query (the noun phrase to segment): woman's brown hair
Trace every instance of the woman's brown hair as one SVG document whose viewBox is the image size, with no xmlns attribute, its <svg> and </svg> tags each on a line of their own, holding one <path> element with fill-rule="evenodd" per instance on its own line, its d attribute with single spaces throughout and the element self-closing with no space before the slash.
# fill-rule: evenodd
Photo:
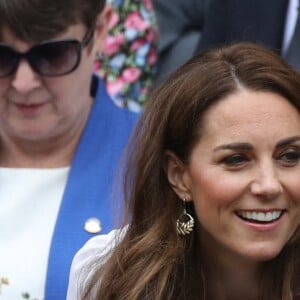
<svg viewBox="0 0 300 300">
<path fill-rule="evenodd" d="M 199 55 L 192 59 L 179 69 L 160 87 L 152 95 L 139 121 L 128 149 L 129 160 L 127 165 L 124 189 L 125 195 L 126 221 L 129 225 L 124 236 L 107 259 L 99 262 L 83 295 L 83 299 L 117 300 L 166 300 L 205 299 L 205 289 L 203 275 L 195 265 L 194 257 L 201 255 L 194 252 L 197 241 L 196 236 L 192 234 L 186 237 L 177 236 L 175 223 L 183 208 L 181 202 L 169 184 L 164 169 L 166 149 L 172 151 L 183 161 L 187 161 L 195 143 L 201 139 L 201 123 L 205 112 L 217 102 L 241 89 L 271 92 L 282 96 L 299 110 L 300 106 L 300 76 L 279 57 L 269 50 L 257 45 L 248 43 L 240 43 L 209 51 Z M 274 260 L 265 263 L 259 294 L 261 300 L 295 300 L 295 289 L 300 282 L 295 280 L 299 275 L 299 235 L 295 234 L 292 240 Z"/>
</svg>

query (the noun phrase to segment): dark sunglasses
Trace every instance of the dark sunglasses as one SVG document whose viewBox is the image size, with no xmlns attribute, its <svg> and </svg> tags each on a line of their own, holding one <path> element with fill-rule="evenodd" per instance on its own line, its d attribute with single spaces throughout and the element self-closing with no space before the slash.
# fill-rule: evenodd
<svg viewBox="0 0 300 300">
<path fill-rule="evenodd" d="M 86 34 L 81 42 L 72 39 L 68 40 L 45 41 L 32 47 L 26 52 L 22 53 L 15 50 L 11 47 L 5 44 L 0 44 L 0 78 L 7 77 L 15 73 L 19 65 L 20 60 L 23 59 L 27 60 L 32 69 L 37 73 L 42 76 L 52 77 L 65 75 L 70 73 L 76 69 L 80 63 L 82 50 L 89 44 L 93 36 L 93 30 L 89 30 Z"/>
</svg>

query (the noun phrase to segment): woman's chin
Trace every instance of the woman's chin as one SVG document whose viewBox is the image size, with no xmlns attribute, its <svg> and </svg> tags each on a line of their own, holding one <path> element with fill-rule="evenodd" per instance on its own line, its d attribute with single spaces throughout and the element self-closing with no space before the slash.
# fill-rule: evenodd
<svg viewBox="0 0 300 300">
<path fill-rule="evenodd" d="M 279 255 L 283 248 L 283 245 L 282 247 L 276 246 L 278 247 L 274 246 L 272 247 L 270 244 L 269 246 L 261 247 L 257 247 L 257 249 L 253 249 L 253 247 L 251 250 L 247 251 L 246 255 L 250 260 L 258 262 L 264 262 L 269 261 L 273 259 Z"/>
</svg>

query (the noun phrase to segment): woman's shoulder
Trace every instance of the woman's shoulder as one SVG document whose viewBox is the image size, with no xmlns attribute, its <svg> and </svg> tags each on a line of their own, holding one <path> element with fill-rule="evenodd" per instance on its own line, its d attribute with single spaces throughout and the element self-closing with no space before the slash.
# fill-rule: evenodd
<svg viewBox="0 0 300 300">
<path fill-rule="evenodd" d="M 87 266 L 92 266 L 94 262 L 98 265 L 105 262 L 106 257 L 109 255 L 118 242 L 124 235 L 126 228 L 121 229 L 117 229 L 110 232 L 108 234 L 98 235 L 94 237 L 87 241 L 84 245 L 76 254 L 73 259 L 70 272 L 68 292 L 67 299 L 70 300 L 80 299 L 79 294 L 80 290 L 85 284 L 88 280 L 93 272 L 93 270 L 87 269 Z"/>
<path fill-rule="evenodd" d="M 117 242 L 122 232 L 122 230 L 120 229 L 116 229 L 111 231 L 107 234 L 101 234 L 91 238 L 84 245 L 77 253 L 74 258 L 72 263 L 72 267 L 76 268 L 78 265 L 82 265 L 82 262 L 86 263 L 88 260 L 92 259 L 96 256 L 102 256 L 110 252 Z"/>
</svg>

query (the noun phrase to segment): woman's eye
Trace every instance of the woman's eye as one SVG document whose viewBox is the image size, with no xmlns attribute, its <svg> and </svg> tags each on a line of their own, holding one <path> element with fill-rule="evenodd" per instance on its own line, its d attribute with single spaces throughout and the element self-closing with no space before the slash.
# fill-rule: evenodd
<svg viewBox="0 0 300 300">
<path fill-rule="evenodd" d="M 284 164 L 289 165 L 293 165 L 298 164 L 298 163 L 300 159 L 300 151 L 299 151 L 295 149 L 289 149 L 280 155 L 279 160 L 283 162 Z"/>
<path fill-rule="evenodd" d="M 222 159 L 221 162 L 221 163 L 226 165 L 229 166 L 239 166 L 244 163 L 249 161 L 249 160 L 246 156 L 239 154 L 234 154 L 229 156 L 228 156 Z"/>
</svg>

